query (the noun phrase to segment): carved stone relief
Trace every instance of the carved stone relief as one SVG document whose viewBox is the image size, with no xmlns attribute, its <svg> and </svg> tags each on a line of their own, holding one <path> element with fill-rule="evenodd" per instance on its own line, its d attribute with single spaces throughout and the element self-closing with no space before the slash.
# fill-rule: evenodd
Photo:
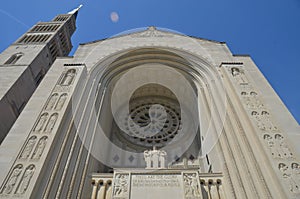
<svg viewBox="0 0 300 199">
<path fill-rule="evenodd" d="M 282 176 L 285 180 L 289 187 L 289 190 L 293 193 L 299 194 L 300 192 L 300 168 L 298 163 L 292 163 L 290 167 L 289 167 L 284 163 L 279 163 L 279 165 L 278 167 L 282 175 Z"/>
<path fill-rule="evenodd" d="M 281 157 L 285 157 L 288 158 L 292 157 L 292 154 L 290 150 L 284 140 L 283 136 L 279 134 L 277 134 L 273 137 L 275 137 L 275 146 L 278 148 L 281 155 Z"/>
<path fill-rule="evenodd" d="M 70 85 L 73 81 L 74 78 L 76 74 L 76 70 L 74 69 L 69 69 L 65 74 L 61 81 L 60 85 L 65 86 L 66 86 Z"/>
<path fill-rule="evenodd" d="M 264 131 L 276 131 L 277 129 L 277 128 L 273 123 L 270 118 L 269 113 L 266 111 L 262 111 L 260 114 L 256 111 L 252 111 L 251 113 L 252 117 L 256 120 L 258 128 Z"/>
<path fill-rule="evenodd" d="M 54 127 L 58 117 L 58 113 L 53 113 L 55 114 L 52 114 L 46 126 L 45 131 L 45 132 L 49 132 L 48 133 L 52 131 Z"/>
<path fill-rule="evenodd" d="M 32 159 L 39 159 L 41 156 L 43 152 L 47 142 L 48 137 L 47 136 L 43 136 L 39 141 L 35 149 L 33 154 Z"/>
<path fill-rule="evenodd" d="M 19 165 L 16 165 L 10 175 L 8 180 L 5 185 L 2 191 L 3 194 L 8 194 L 12 193 L 13 190 L 23 169 L 23 166 L 21 164 L 17 164 Z"/>
<path fill-rule="evenodd" d="M 39 132 L 42 130 L 45 125 L 46 122 L 48 118 L 48 113 L 43 113 L 40 117 L 36 126 L 34 129 L 34 131 Z"/>
<path fill-rule="evenodd" d="M 129 193 L 129 186 L 128 188 L 129 182 L 129 174 L 116 174 L 115 178 L 113 194 L 113 198 L 127 198 Z"/>
<path fill-rule="evenodd" d="M 262 108 L 263 106 L 263 105 L 259 99 L 258 100 L 257 93 L 253 91 L 252 91 L 249 93 L 243 91 L 242 93 L 241 91 L 241 94 L 246 104 L 247 108 L 252 109 L 258 108 Z"/>
<path fill-rule="evenodd" d="M 36 142 L 37 137 L 35 136 L 31 136 L 33 137 L 30 137 L 26 144 L 26 145 L 21 154 L 19 158 L 22 159 L 26 159 L 28 158 L 30 154 L 33 149 L 34 146 Z"/>
<path fill-rule="evenodd" d="M 231 69 L 231 73 L 233 77 L 238 84 L 247 84 L 248 82 L 248 81 L 243 71 L 238 68 L 234 67 L 232 68 Z"/>
<path fill-rule="evenodd" d="M 24 194 L 25 193 L 27 189 L 31 179 L 34 173 L 35 167 L 34 165 L 29 165 L 26 169 L 24 173 L 20 183 L 18 189 L 16 193 L 20 194 Z"/>
<path fill-rule="evenodd" d="M 58 94 L 56 93 L 54 93 L 50 98 L 45 108 L 45 110 L 52 110 L 52 109 L 54 106 L 58 98 Z"/>
<path fill-rule="evenodd" d="M 274 138 L 270 135 L 269 134 L 265 134 L 264 137 L 265 142 L 266 140 L 267 145 L 270 149 L 271 153 L 274 158 L 291 158 L 293 154 L 291 152 L 284 140 L 282 135 L 278 134 L 275 135 Z"/>
<path fill-rule="evenodd" d="M 186 199 L 196 199 L 201 197 L 200 192 L 200 186 L 198 182 L 197 174 L 195 173 L 185 173 L 183 174 L 184 190 L 184 194 Z"/>
<path fill-rule="evenodd" d="M 67 94 L 65 93 L 60 96 L 58 101 L 55 107 L 55 110 L 59 110 L 57 111 L 61 110 L 66 100 L 67 96 Z"/>
</svg>

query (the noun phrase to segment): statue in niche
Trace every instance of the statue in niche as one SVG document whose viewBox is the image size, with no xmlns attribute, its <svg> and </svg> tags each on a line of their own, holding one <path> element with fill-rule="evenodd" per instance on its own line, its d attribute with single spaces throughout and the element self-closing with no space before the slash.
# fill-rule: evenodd
<svg viewBox="0 0 300 199">
<path fill-rule="evenodd" d="M 270 135 L 266 134 L 265 136 L 264 134 L 264 140 L 267 142 L 268 146 L 270 149 L 272 156 L 276 158 L 277 157 L 281 157 L 280 152 L 279 154 L 277 147 L 276 149 L 275 144 L 272 137 Z"/>
<path fill-rule="evenodd" d="M 19 186 L 17 193 L 22 194 L 24 194 L 25 193 L 27 189 L 34 172 L 35 167 L 34 165 L 30 165 L 30 167 L 29 165 L 25 171 Z"/>
<path fill-rule="evenodd" d="M 58 97 L 58 94 L 56 93 L 52 95 L 49 100 L 47 104 L 45 109 L 48 110 L 52 110 L 52 109 L 54 106 Z"/>
<path fill-rule="evenodd" d="M 43 128 L 48 118 L 48 113 L 43 113 L 40 117 L 40 118 L 37 125 L 36 126 L 34 130 L 35 131 L 41 131 Z"/>
<path fill-rule="evenodd" d="M 116 174 L 115 179 L 115 184 L 113 192 L 114 197 L 115 196 L 122 197 L 126 197 L 126 196 L 128 192 L 128 176 L 130 175 L 126 174 Z"/>
<path fill-rule="evenodd" d="M 22 171 L 23 167 L 21 164 L 18 164 L 14 169 L 11 174 L 9 178 L 9 179 L 4 187 L 4 188 L 2 193 L 6 194 L 10 194 L 12 191 L 17 182 L 18 179 Z"/>
<path fill-rule="evenodd" d="M 279 135 L 281 134 L 276 134 L 275 137 L 275 146 L 278 147 L 279 151 L 280 150 L 281 157 L 285 157 L 288 158 L 292 157 L 292 153 L 290 151 L 288 147 L 284 141 L 283 136 Z"/>
<path fill-rule="evenodd" d="M 47 141 L 48 138 L 45 136 L 43 137 L 39 140 L 39 141 L 33 154 L 32 159 L 39 159 L 41 156 L 43 152 L 46 145 Z"/>
<path fill-rule="evenodd" d="M 36 136 L 32 136 L 27 142 L 27 143 L 21 155 L 20 154 L 20 159 L 27 159 L 29 156 L 36 142 L 36 138 L 37 138 Z"/>
<path fill-rule="evenodd" d="M 51 132 L 53 129 L 57 119 L 58 115 L 59 114 L 56 113 L 52 114 L 49 120 L 45 129 L 45 132 Z"/>
<path fill-rule="evenodd" d="M 70 85 L 72 82 L 75 76 L 76 71 L 75 69 L 71 69 L 67 71 L 62 80 L 61 85 L 66 86 Z"/>
<path fill-rule="evenodd" d="M 62 94 L 59 99 L 55 107 L 55 110 L 61 110 L 64 104 L 67 97 L 67 94 Z"/>
<path fill-rule="evenodd" d="M 200 187 L 197 180 L 197 176 L 194 172 L 193 174 L 184 174 L 185 193 L 185 196 L 188 197 L 200 197 Z"/>
<path fill-rule="evenodd" d="M 231 67 L 231 71 L 232 75 L 239 85 L 240 84 L 246 84 L 248 83 L 246 78 L 243 72 L 242 72 L 237 68 L 233 67 L 232 69 Z"/>
</svg>

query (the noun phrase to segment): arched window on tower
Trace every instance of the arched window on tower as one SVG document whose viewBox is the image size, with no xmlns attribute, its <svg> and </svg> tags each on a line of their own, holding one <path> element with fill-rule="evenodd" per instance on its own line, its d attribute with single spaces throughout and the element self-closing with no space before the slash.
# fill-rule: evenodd
<svg viewBox="0 0 300 199">
<path fill-rule="evenodd" d="M 15 64 L 24 54 L 20 52 L 20 53 L 13 54 L 5 63 L 6 64 Z"/>
</svg>

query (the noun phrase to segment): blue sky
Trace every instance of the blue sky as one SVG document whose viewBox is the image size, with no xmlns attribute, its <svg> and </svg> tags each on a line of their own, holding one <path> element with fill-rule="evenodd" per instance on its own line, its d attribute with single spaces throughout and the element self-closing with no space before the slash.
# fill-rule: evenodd
<svg viewBox="0 0 300 199">
<path fill-rule="evenodd" d="M 299 123 L 300 123 L 300 37 L 300 0 L 276 0 L 270 1 L 254 0 L 250 1 L 236 0 L 187 0 L 183 1 L 171 0 L 67 0 L 8 0 L 1 2 L 0 10 L 0 22 L 1 26 L 0 37 L 0 51 L 2 51 L 19 37 L 38 21 L 50 21 L 55 15 L 68 12 L 79 5 L 84 4 L 79 14 L 77 22 L 77 30 L 73 36 L 74 50 L 81 43 L 105 38 L 130 29 L 149 26 L 156 26 L 175 30 L 184 34 L 209 39 L 226 42 L 233 54 L 249 54 Z M 111 19 L 111 12 L 116 12 L 120 19 L 114 23 Z"/>
</svg>

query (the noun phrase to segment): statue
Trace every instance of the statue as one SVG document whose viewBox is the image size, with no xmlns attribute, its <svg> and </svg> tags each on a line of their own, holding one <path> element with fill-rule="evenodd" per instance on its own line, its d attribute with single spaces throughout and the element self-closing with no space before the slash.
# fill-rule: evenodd
<svg viewBox="0 0 300 199">
<path fill-rule="evenodd" d="M 153 150 L 148 150 L 144 151 L 144 157 L 146 164 L 146 169 L 160 169 L 165 168 L 165 159 L 167 155 L 167 153 L 165 151 L 161 150 L 156 150 L 156 147 L 154 147 Z"/>
</svg>

